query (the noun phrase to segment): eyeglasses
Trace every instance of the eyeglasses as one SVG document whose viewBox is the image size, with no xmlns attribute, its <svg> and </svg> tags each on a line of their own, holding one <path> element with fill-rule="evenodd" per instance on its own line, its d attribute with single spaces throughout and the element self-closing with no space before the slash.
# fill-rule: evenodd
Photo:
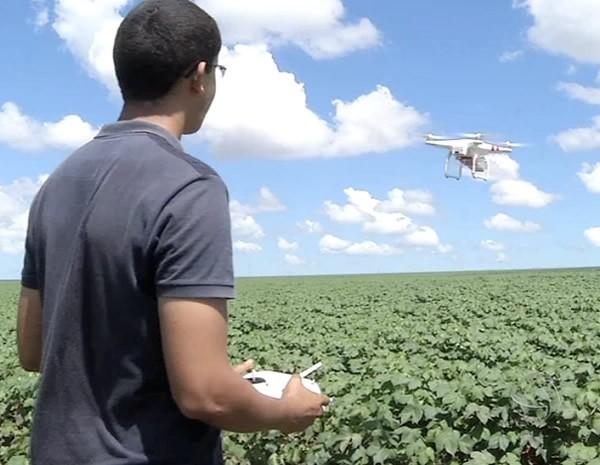
<svg viewBox="0 0 600 465">
<path fill-rule="evenodd" d="M 227 69 L 225 66 L 218 64 L 207 64 L 206 68 L 207 72 L 210 72 L 210 69 L 213 68 L 219 69 L 221 73 L 221 76 L 224 77 L 226 73 Z M 197 67 L 203 60 L 199 60 L 201 61 L 195 62 L 185 73 L 183 77 L 188 78 L 192 76 Z"/>
</svg>

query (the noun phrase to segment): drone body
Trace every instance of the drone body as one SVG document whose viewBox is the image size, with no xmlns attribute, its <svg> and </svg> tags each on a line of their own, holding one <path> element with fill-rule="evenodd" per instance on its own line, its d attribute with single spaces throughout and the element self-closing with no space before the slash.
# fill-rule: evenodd
<svg viewBox="0 0 600 465">
<path fill-rule="evenodd" d="M 450 138 L 429 134 L 426 136 L 425 143 L 431 146 L 443 148 L 448 150 L 448 156 L 446 161 L 445 176 L 448 178 L 460 179 L 462 174 L 463 165 L 470 169 L 474 178 L 478 179 L 487 180 L 489 176 L 489 165 L 487 158 L 494 155 L 511 153 L 513 148 L 522 146 L 522 144 L 516 144 L 509 141 L 502 143 L 493 143 L 483 140 L 483 135 L 479 133 L 474 134 L 468 133 L 459 138 Z M 455 174 L 451 173 L 450 167 L 453 160 L 458 161 L 458 173 Z"/>
</svg>

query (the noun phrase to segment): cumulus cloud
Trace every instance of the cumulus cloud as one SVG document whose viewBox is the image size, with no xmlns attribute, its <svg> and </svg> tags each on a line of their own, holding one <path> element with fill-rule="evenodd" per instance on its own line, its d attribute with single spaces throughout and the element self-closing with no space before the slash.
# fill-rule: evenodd
<svg viewBox="0 0 600 465">
<path fill-rule="evenodd" d="M 286 210 L 287 208 L 269 189 L 265 187 L 261 187 L 260 192 L 260 198 L 258 207 L 256 212 L 281 212 Z"/>
<path fill-rule="evenodd" d="M 256 253 L 262 251 L 262 247 L 258 244 L 250 242 L 238 241 L 234 241 L 233 246 L 234 250 L 236 250 L 243 253 Z"/>
<path fill-rule="evenodd" d="M 600 3 L 596 0 L 517 0 L 513 1 L 515 7 L 527 8 L 534 21 L 528 32 L 529 40 L 537 46 L 551 53 L 568 57 L 581 63 L 600 64 L 600 30 L 597 26 L 597 21 L 600 16 Z"/>
<path fill-rule="evenodd" d="M 484 223 L 487 228 L 501 231 L 520 232 L 525 232 L 529 233 L 538 231 L 542 228 L 540 225 L 529 221 L 521 221 L 509 216 L 508 214 L 500 213 L 484 221 Z"/>
<path fill-rule="evenodd" d="M 306 0 L 299 2 L 292 0 L 253 0 L 251 9 L 245 0 L 196 0 L 198 4 L 218 19 L 227 44 L 232 45 L 240 43 L 248 44 L 263 43 L 272 46 L 294 43 L 315 58 L 331 58 L 375 46 L 380 43 L 381 35 L 375 26 L 365 17 L 353 23 L 345 20 L 346 14 L 342 0 Z M 68 50 L 78 59 L 91 77 L 103 83 L 114 96 L 118 95 L 118 87 L 112 59 L 112 50 L 118 27 L 123 18 L 123 10 L 131 0 L 55 0 L 53 28 L 66 45 Z"/>
<path fill-rule="evenodd" d="M 30 205 L 40 188 L 47 179 L 49 175 L 41 175 L 37 179 L 25 178 L 20 178 L 7 185 L 0 185 L 0 253 L 15 255 L 24 253 L 24 243 L 26 235 L 28 222 L 29 210 Z"/>
<path fill-rule="evenodd" d="M 373 91 L 348 102 L 337 99 L 333 100 L 334 114 L 330 121 L 325 120 L 308 107 L 306 90 L 293 74 L 280 70 L 271 53 L 264 45 L 238 45 L 231 49 L 223 48 L 221 61 L 228 66 L 228 74 L 221 82 L 211 110 L 207 116 L 204 127 L 197 137 L 210 143 L 217 155 L 223 158 L 268 158 L 291 159 L 322 157 L 326 158 L 355 156 L 370 153 L 381 153 L 410 146 L 419 142 L 419 135 L 429 118 L 411 107 L 398 101 L 387 87 L 379 86 Z"/>
<path fill-rule="evenodd" d="M 501 54 L 498 60 L 502 63 L 506 63 L 514 61 L 521 57 L 523 55 L 523 51 L 521 50 L 517 50 L 513 51 L 507 51 Z"/>
<path fill-rule="evenodd" d="M 319 234 L 323 232 L 323 229 L 320 223 L 310 220 L 305 220 L 305 221 L 297 223 L 297 227 L 302 231 L 309 234 Z"/>
<path fill-rule="evenodd" d="M 295 266 L 297 266 L 305 264 L 305 260 L 300 257 L 296 255 L 290 254 L 285 254 L 284 259 L 288 264 Z"/>
<path fill-rule="evenodd" d="M 382 35 L 368 18 L 360 18 L 356 23 L 345 20 L 346 12 L 342 0 L 304 0 L 300 2 L 293 0 L 254 0 L 250 8 L 246 0 L 196 0 L 197 4 L 206 9 L 209 13 L 217 18 L 226 44 L 249 43 L 267 43 L 272 46 L 278 46 L 290 43 L 298 46 L 314 58 L 332 58 L 355 51 L 370 48 L 379 44 Z"/>
<path fill-rule="evenodd" d="M 600 116 L 595 116 L 592 121 L 592 125 L 589 127 L 578 128 L 565 130 L 554 137 L 554 140 L 559 144 L 563 151 L 569 152 L 574 151 L 582 151 L 595 149 L 600 147 Z"/>
<path fill-rule="evenodd" d="M 405 191 L 395 188 L 388 193 L 388 199 L 380 203 L 377 207 L 379 211 L 390 213 L 400 212 L 408 214 L 419 215 L 434 215 L 435 211 L 433 195 L 429 192 L 417 190 L 411 190 Z"/>
<path fill-rule="evenodd" d="M 578 174 L 579 177 L 589 191 L 593 193 L 600 193 L 600 163 L 597 163 L 593 166 L 585 162 L 582 166 L 582 170 Z"/>
<path fill-rule="evenodd" d="M 441 246 L 439 236 L 433 228 L 426 226 L 421 226 L 416 229 L 405 236 L 403 239 L 406 244 L 414 246 L 433 247 L 440 246 L 441 251 L 447 250 L 445 246 Z"/>
<path fill-rule="evenodd" d="M 557 85 L 558 90 L 564 91 L 568 96 L 575 100 L 578 100 L 590 104 L 596 105 L 600 105 L 600 88 L 596 87 L 587 87 L 577 83 L 569 82 L 561 82 Z"/>
<path fill-rule="evenodd" d="M 278 240 L 278 247 L 282 250 L 287 252 L 296 250 L 299 248 L 299 244 L 296 242 L 292 242 L 288 241 L 284 238 L 280 237 Z"/>
<path fill-rule="evenodd" d="M 402 253 L 402 250 L 389 244 L 381 244 L 370 241 L 354 242 L 339 238 L 332 235 L 326 235 L 321 238 L 319 245 L 320 251 L 324 254 L 337 254 L 356 255 L 379 256 L 397 255 Z"/>
<path fill-rule="evenodd" d="M 496 262 L 501 263 L 505 263 L 509 261 L 509 258 L 506 253 L 502 252 L 501 252 L 497 254 L 496 258 Z"/>
<path fill-rule="evenodd" d="M 232 233 L 233 237 L 243 238 L 255 240 L 262 239 L 265 235 L 262 226 L 258 224 L 255 218 L 246 211 L 240 203 L 236 201 L 232 201 L 230 204 L 230 209 Z"/>
<path fill-rule="evenodd" d="M 92 139 L 99 131 L 76 115 L 69 115 L 57 122 L 40 122 L 24 114 L 15 103 L 7 102 L 0 107 L 0 142 L 16 150 L 31 152 L 53 149 L 75 149 Z"/>
<path fill-rule="evenodd" d="M 584 232 L 584 236 L 587 238 L 590 243 L 597 247 L 600 247 L 600 227 L 594 227 L 592 228 L 586 229 Z"/>
<path fill-rule="evenodd" d="M 504 244 L 491 240 L 485 240 L 480 243 L 482 248 L 488 251 L 497 252 L 501 252 L 505 250 L 505 248 Z"/>
<path fill-rule="evenodd" d="M 431 194 L 423 191 L 410 191 L 404 192 L 398 188 L 388 192 L 388 199 L 384 201 L 374 198 L 370 192 L 347 187 L 344 191 L 348 202 L 344 205 L 339 205 L 331 201 L 326 201 L 324 205 L 326 213 L 334 222 L 361 225 L 364 232 L 376 234 L 401 236 L 400 241 L 403 245 L 430 247 L 437 247 L 439 251 L 449 250 L 447 246 L 440 243 L 439 237 L 433 228 L 416 224 L 410 217 L 398 210 L 417 212 L 421 214 L 431 214 L 435 211 Z"/>
<path fill-rule="evenodd" d="M 40 29 L 46 26 L 49 22 L 49 10 L 45 1 L 46 0 L 33 0 L 32 5 L 35 13 L 35 17 L 33 23 L 36 29 Z"/>
<path fill-rule="evenodd" d="M 232 224 L 232 233 L 235 238 L 250 240 L 258 240 L 265 237 L 265 233 L 262 227 L 257 221 L 255 216 L 260 214 L 280 212 L 285 211 L 287 208 L 277 197 L 271 190 L 264 186 L 260 189 L 258 202 L 256 206 L 252 205 L 243 204 L 237 200 L 231 200 L 229 205 Z"/>
<path fill-rule="evenodd" d="M 130 0 L 55 0 L 55 19 L 53 23 L 53 28 L 66 45 L 68 50 L 77 58 L 90 76 L 104 84 L 114 96 L 118 95 L 118 86 L 114 70 L 112 51 L 117 30 L 123 18 L 120 12 L 128 4 Z"/>
<path fill-rule="evenodd" d="M 396 99 L 388 88 L 382 86 L 351 101 L 333 100 L 334 114 L 330 121 L 324 120 L 308 107 L 304 86 L 293 74 L 280 71 L 270 51 L 275 44 L 290 43 L 298 45 L 314 56 L 333 56 L 373 45 L 380 39 L 377 31 L 366 18 L 355 24 L 344 22 L 345 12 L 341 0 L 311 0 L 300 2 L 289 0 L 257 0 L 250 9 L 243 0 L 203 0 L 198 3 L 217 16 L 226 31 L 227 46 L 223 47 L 220 59 L 229 69 L 226 78 L 218 83 L 220 88 L 202 131 L 196 136 L 211 143 L 216 155 L 226 158 L 290 158 L 356 156 L 366 153 L 379 153 L 406 147 L 418 142 L 423 125 L 428 122 L 428 117 Z M 114 40 L 127 0 L 56 0 L 54 28 L 91 77 L 105 84 L 113 95 L 119 95 L 111 54 Z"/>
<path fill-rule="evenodd" d="M 491 190 L 494 202 L 501 205 L 506 205 L 532 207 L 538 208 L 547 205 L 557 199 L 557 196 L 550 194 L 544 192 L 532 183 L 521 179 L 520 166 L 517 161 L 507 154 L 495 154 L 487 157 L 489 168 L 489 175 L 488 180 L 492 183 Z"/>
<path fill-rule="evenodd" d="M 498 204 L 502 205 L 525 206 L 535 208 L 545 207 L 556 200 L 557 196 L 542 191 L 532 183 L 522 180 L 503 180 L 493 185 L 491 189 L 493 196 L 493 201 Z"/>
</svg>

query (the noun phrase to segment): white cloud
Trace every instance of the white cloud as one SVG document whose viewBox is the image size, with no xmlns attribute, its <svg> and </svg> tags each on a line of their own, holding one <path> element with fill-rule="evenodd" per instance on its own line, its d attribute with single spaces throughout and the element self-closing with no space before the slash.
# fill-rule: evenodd
<svg viewBox="0 0 600 465">
<path fill-rule="evenodd" d="M 55 20 L 53 24 L 54 29 L 61 39 L 65 42 L 68 49 L 81 63 L 91 77 L 100 81 L 109 89 L 114 96 L 119 95 L 118 86 L 114 70 L 113 57 L 113 47 L 117 30 L 123 18 L 119 12 L 129 3 L 129 0 L 55 0 Z"/>
<path fill-rule="evenodd" d="M 299 248 L 299 244 L 296 242 L 290 242 L 285 239 L 281 237 L 278 240 L 278 247 L 282 250 L 287 252 L 296 250 Z"/>
<path fill-rule="evenodd" d="M 35 13 L 34 25 L 36 29 L 40 29 L 46 26 L 49 22 L 49 11 L 47 6 L 45 0 L 33 0 L 32 2 Z"/>
<path fill-rule="evenodd" d="M 260 189 L 258 204 L 257 206 L 245 205 L 236 200 L 230 201 L 230 213 L 232 221 L 232 233 L 235 238 L 240 238 L 254 240 L 262 239 L 265 235 L 263 228 L 257 221 L 254 216 L 258 214 L 280 212 L 288 209 L 266 186 Z"/>
<path fill-rule="evenodd" d="M 562 55 L 582 63 L 595 64 L 600 64 L 600 29 L 596 26 L 600 15 L 600 3 L 596 0 L 520 0 L 512 2 L 514 6 L 527 8 L 534 20 L 534 25 L 528 30 L 528 36 L 531 42 L 541 48 L 551 53 Z"/>
<path fill-rule="evenodd" d="M 334 221 L 340 223 L 359 224 L 369 220 L 372 216 L 362 211 L 355 205 L 349 204 L 342 206 L 336 204 L 330 201 L 326 201 L 324 204 L 326 214 Z"/>
<path fill-rule="evenodd" d="M 262 247 L 259 245 L 255 243 L 240 241 L 234 241 L 233 246 L 234 249 L 243 253 L 256 253 L 262 251 Z"/>
<path fill-rule="evenodd" d="M 232 234 L 234 237 L 238 237 L 256 240 L 263 238 L 265 235 L 263 228 L 259 225 L 253 216 L 249 214 L 243 206 L 239 202 L 235 201 L 230 202 L 230 212 L 232 224 Z"/>
<path fill-rule="evenodd" d="M 397 100 L 388 88 L 382 86 L 349 102 L 333 99 L 335 113 L 331 121 L 324 120 L 308 107 L 305 89 L 293 74 L 280 71 L 268 47 L 282 41 L 296 43 L 317 55 L 334 55 L 373 45 L 364 34 L 367 19 L 351 26 L 340 22 L 344 15 L 341 0 L 311 0 L 300 2 L 289 0 L 260 0 L 250 8 L 241 0 L 208 0 L 199 3 L 210 6 L 210 12 L 235 33 L 244 36 L 231 38 L 229 47 L 223 47 L 220 59 L 229 69 L 226 78 L 219 82 L 219 90 L 199 137 L 210 142 L 216 155 L 227 158 L 261 157 L 266 158 L 293 158 L 355 156 L 367 153 L 380 153 L 403 148 L 420 141 L 419 136 L 429 118 Z M 129 0 L 56 0 L 54 28 L 91 77 L 103 82 L 115 97 L 119 94 L 112 58 L 114 39 L 122 17 L 120 13 Z M 310 6 L 317 3 L 319 8 Z"/>
<path fill-rule="evenodd" d="M 29 178 L 20 178 L 8 185 L 0 185 L 0 253 L 15 255 L 24 253 L 24 243 L 26 235 L 30 205 L 39 189 L 49 176 L 43 175 L 34 180 Z"/>
<path fill-rule="evenodd" d="M 407 234 L 413 232 L 417 227 L 411 219 L 402 213 L 387 213 L 373 212 L 373 219 L 364 223 L 362 228 L 366 232 L 380 234 Z"/>
<path fill-rule="evenodd" d="M 266 213 L 284 212 L 287 208 L 275 194 L 267 187 L 261 187 L 259 194 L 258 204 L 254 206 L 242 204 L 237 201 L 232 201 L 231 206 L 235 208 L 236 212 L 243 213 L 247 215 Z"/>
<path fill-rule="evenodd" d="M 600 105 L 600 88 L 596 87 L 588 87 L 581 85 L 577 83 L 569 82 L 560 82 L 557 87 L 558 89 L 567 93 L 572 99 L 582 101 L 586 103 L 596 105 Z"/>
<path fill-rule="evenodd" d="M 260 190 L 260 196 L 259 205 L 257 209 L 258 212 L 281 212 L 286 210 L 288 208 L 267 188 L 263 186 Z"/>
<path fill-rule="evenodd" d="M 511 179 L 519 179 L 520 175 L 519 173 L 520 167 L 518 162 L 506 154 L 497 154 L 492 156 L 486 157 L 489 165 L 489 181 L 493 182 Z"/>
<path fill-rule="evenodd" d="M 554 139 L 560 146 L 562 150 L 567 152 L 574 151 L 592 150 L 600 147 L 600 116 L 593 117 L 593 123 L 591 127 L 570 129 L 562 132 L 555 136 Z"/>
<path fill-rule="evenodd" d="M 483 249 L 494 252 L 501 252 L 505 250 L 505 246 L 501 243 L 491 240 L 483 240 L 480 245 Z"/>
<path fill-rule="evenodd" d="M 204 8 L 217 19 L 228 44 L 247 43 L 265 43 L 271 46 L 292 43 L 298 45 L 315 58 L 328 58 L 375 46 L 380 43 L 380 33 L 368 19 L 364 18 L 355 23 L 344 22 L 345 12 L 341 0 L 305 0 L 301 2 L 290 0 L 254 0 L 250 9 L 245 0 L 196 0 Z M 55 19 L 52 27 L 66 44 L 68 49 L 81 63 L 91 77 L 100 81 L 108 88 L 113 96 L 120 95 L 112 58 L 112 51 L 117 30 L 123 18 L 121 13 L 130 0 L 55 0 Z"/>
<path fill-rule="evenodd" d="M 391 213 L 399 212 L 417 215 L 435 215 L 434 199 L 431 193 L 423 191 L 413 190 L 404 191 L 396 188 L 388 193 L 388 200 L 382 202 L 378 205 L 377 209 L 382 212 Z"/>
<path fill-rule="evenodd" d="M 305 220 L 305 221 L 297 223 L 297 227 L 304 232 L 310 234 L 319 234 L 323 232 L 323 229 L 320 223 L 310 220 Z"/>
<path fill-rule="evenodd" d="M 403 236 L 402 243 L 413 246 L 436 247 L 441 251 L 448 250 L 449 246 L 441 244 L 436 231 L 430 227 L 417 225 L 410 217 L 396 210 L 409 211 L 422 214 L 431 214 L 435 211 L 433 205 L 433 198 L 431 194 L 423 191 L 403 191 L 399 189 L 394 189 L 388 193 L 388 200 L 382 201 L 374 198 L 369 191 L 346 188 L 344 192 L 349 202 L 345 205 L 338 205 L 330 201 L 325 202 L 325 213 L 334 221 L 339 223 L 360 224 L 364 232 L 378 234 Z"/>
<path fill-rule="evenodd" d="M 421 227 L 411 232 L 404 237 L 404 242 L 409 245 L 417 246 L 434 247 L 439 245 L 440 243 L 439 237 L 435 230 L 430 227 L 424 226 L 426 227 Z"/>
<path fill-rule="evenodd" d="M 507 255 L 503 252 L 499 252 L 496 257 L 496 261 L 499 263 L 505 263 L 509 261 L 509 259 Z"/>
<path fill-rule="evenodd" d="M 285 254 L 284 258 L 286 262 L 287 263 L 294 266 L 297 266 L 305 264 L 305 262 L 302 258 L 292 254 Z"/>
<path fill-rule="evenodd" d="M 196 0 L 197 4 L 204 8 L 218 20 L 226 44 L 247 43 L 266 43 L 275 46 L 291 43 L 296 45 L 315 58 L 331 58 L 358 50 L 370 48 L 380 43 L 381 34 L 369 19 L 363 17 L 353 24 L 345 21 L 346 12 L 342 0 L 304 0 L 300 2 L 295 0 L 253 0 L 251 8 L 245 0 Z"/>
<path fill-rule="evenodd" d="M 597 247 L 600 247 L 600 227 L 595 227 L 593 228 L 585 229 L 584 234 L 588 241 Z"/>
<path fill-rule="evenodd" d="M 17 105 L 11 102 L 6 102 L 0 108 L 0 143 L 4 144 L 17 150 L 31 152 L 52 149 L 75 149 L 92 139 L 99 131 L 76 115 L 68 115 L 58 122 L 54 123 L 48 122 L 40 122 L 24 114 Z"/>
<path fill-rule="evenodd" d="M 600 163 L 597 163 L 593 166 L 585 162 L 582 166 L 582 170 L 578 174 L 579 178 L 580 178 L 588 190 L 593 193 L 600 193 Z"/>
<path fill-rule="evenodd" d="M 500 63 L 505 63 L 514 61 L 521 57 L 523 55 L 523 51 L 521 50 L 518 50 L 514 51 L 507 51 L 501 54 L 499 58 Z"/>
<path fill-rule="evenodd" d="M 328 234 L 321 238 L 319 245 L 322 252 L 327 253 L 332 253 L 339 252 L 347 248 L 351 245 L 351 242 L 337 237 L 329 234 Z"/>
<path fill-rule="evenodd" d="M 532 183 L 521 179 L 520 174 L 520 167 L 519 163 L 507 154 L 495 154 L 487 157 L 489 168 L 489 175 L 488 180 L 492 182 L 491 191 L 493 195 L 493 201 L 499 204 L 503 205 L 526 206 L 539 208 L 547 205 L 557 199 L 557 196 L 543 192 L 536 186 Z"/>
<path fill-rule="evenodd" d="M 342 239 L 332 235 L 325 235 L 319 242 L 320 249 L 323 254 L 337 254 L 356 255 L 379 256 L 384 256 L 402 254 L 401 250 L 388 244 L 380 244 L 370 241 L 358 242 L 354 243 L 350 241 Z"/>
<path fill-rule="evenodd" d="M 501 231 L 520 232 L 525 232 L 529 233 L 538 231 L 541 229 L 540 225 L 529 221 L 521 221 L 509 216 L 508 214 L 500 213 L 484 221 L 484 223 L 487 228 Z"/>
<path fill-rule="evenodd" d="M 373 92 L 359 97 L 351 102 L 333 101 L 335 113 L 331 122 L 323 119 L 308 107 L 306 90 L 293 74 L 280 71 L 270 51 L 263 45 L 238 45 L 231 49 L 223 48 L 220 61 L 229 67 L 227 75 L 219 84 L 219 89 L 202 130 L 197 137 L 209 142 L 217 155 L 223 158 L 271 158 L 290 159 L 322 157 L 326 158 L 362 155 L 368 153 L 381 153 L 406 147 L 419 142 L 420 131 L 428 119 L 413 108 L 398 101 L 387 87 L 379 86 Z"/>
<path fill-rule="evenodd" d="M 502 205 L 523 206 L 535 208 L 540 208 L 548 205 L 557 199 L 557 196 L 542 191 L 533 184 L 523 180 L 503 180 L 493 185 L 491 189 L 493 196 L 493 201 L 498 204 Z"/>
</svg>

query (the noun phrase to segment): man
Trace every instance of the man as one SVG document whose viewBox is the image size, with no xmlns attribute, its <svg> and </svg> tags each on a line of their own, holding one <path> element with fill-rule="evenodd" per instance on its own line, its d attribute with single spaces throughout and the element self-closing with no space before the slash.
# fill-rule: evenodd
<svg viewBox="0 0 600 465">
<path fill-rule="evenodd" d="M 180 136 L 198 132 L 215 96 L 215 74 L 223 68 L 216 62 L 221 46 L 220 32 L 214 20 L 189 0 L 147 0 L 133 9 L 120 26 L 114 48 L 116 73 L 125 103 L 119 122 L 107 124 L 94 139 L 67 158 L 49 177 L 32 203 L 27 234 L 17 334 L 20 361 L 25 370 L 42 372 L 31 437 L 31 456 L 33 465 L 210 465 L 222 462 L 220 431 L 247 432 L 278 430 L 287 433 L 303 431 L 320 416 L 329 399 L 306 390 L 297 376 L 290 382 L 281 401 L 262 396 L 241 375 L 252 363 L 232 369 L 227 352 L 227 300 L 234 298 L 234 285 L 228 191 L 218 174 L 206 164 L 182 151 Z"/>
</svg>

